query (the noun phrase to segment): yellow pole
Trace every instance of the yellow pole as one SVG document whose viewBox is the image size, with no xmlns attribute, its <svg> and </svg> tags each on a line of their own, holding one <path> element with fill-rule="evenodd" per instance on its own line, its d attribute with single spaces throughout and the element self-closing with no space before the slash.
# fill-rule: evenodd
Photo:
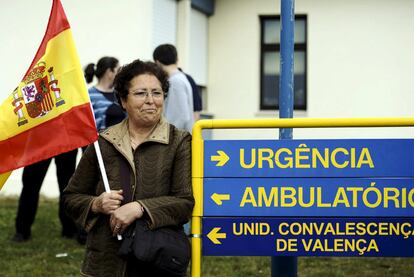
<svg viewBox="0 0 414 277">
<path fill-rule="evenodd" d="M 203 213 L 202 206 L 203 208 L 203 160 L 204 154 L 203 147 L 202 128 L 206 129 L 211 128 L 210 122 L 201 122 L 199 121 L 194 124 L 192 135 L 192 183 L 193 193 L 195 200 L 195 205 L 193 210 L 191 226 L 192 240 L 192 250 L 191 273 L 191 277 L 197 277 L 201 276 L 201 234 L 202 236 L 201 220 Z"/>
</svg>

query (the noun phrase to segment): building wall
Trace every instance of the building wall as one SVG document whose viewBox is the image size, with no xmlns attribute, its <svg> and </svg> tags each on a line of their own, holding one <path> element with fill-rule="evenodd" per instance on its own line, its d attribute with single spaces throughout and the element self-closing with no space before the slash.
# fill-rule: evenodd
<svg viewBox="0 0 414 277">
<path fill-rule="evenodd" d="M 119 58 L 122 64 L 138 57 L 150 59 L 152 55 L 151 33 L 152 5 L 152 0 L 124 0 L 122 5 L 114 5 L 112 0 L 61 0 L 71 27 L 82 65 L 92 62 L 96 62 L 101 56 L 110 55 Z M 0 95 L 3 99 L 17 84 L 22 77 L 33 58 L 42 39 L 47 23 L 52 1 L 34 1 L 26 0 L 12 1 L 0 0 L 1 5 L 0 14 L 0 28 L 2 32 L 2 42 L 0 46 L 0 56 L 3 63 L 7 65 L 7 70 L 2 71 L 2 81 L 0 85 Z"/>
<path fill-rule="evenodd" d="M 295 13 L 308 14 L 308 109 L 304 112 L 295 112 L 293 117 L 405 117 L 412 116 L 412 103 L 414 99 L 414 90 L 411 79 L 414 56 L 411 46 L 414 41 L 414 1 L 358 0 L 341 1 L 333 0 L 295 0 Z M 208 111 L 216 118 L 251 118 L 278 117 L 277 112 L 264 112 L 259 110 L 260 68 L 260 28 L 259 15 L 271 15 L 280 14 L 280 2 L 271 0 L 248 1 L 217 0 L 215 12 L 209 21 Z M 388 128 L 375 130 L 346 129 L 324 130 L 294 130 L 294 137 L 319 137 L 412 136 L 414 130 L 405 128 L 395 129 Z M 213 131 L 214 139 L 248 137 L 246 138 L 278 137 L 278 130 L 252 131 L 231 131 Z"/>
</svg>

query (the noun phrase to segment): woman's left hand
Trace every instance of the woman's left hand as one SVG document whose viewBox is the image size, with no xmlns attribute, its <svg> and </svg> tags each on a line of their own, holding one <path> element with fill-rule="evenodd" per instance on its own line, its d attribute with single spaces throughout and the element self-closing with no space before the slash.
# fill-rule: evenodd
<svg viewBox="0 0 414 277">
<path fill-rule="evenodd" d="M 143 216 L 142 207 L 138 202 L 131 202 L 122 206 L 117 209 L 111 214 L 110 221 L 110 226 L 114 236 L 120 234 L 122 234 L 129 225 L 137 219 Z"/>
</svg>

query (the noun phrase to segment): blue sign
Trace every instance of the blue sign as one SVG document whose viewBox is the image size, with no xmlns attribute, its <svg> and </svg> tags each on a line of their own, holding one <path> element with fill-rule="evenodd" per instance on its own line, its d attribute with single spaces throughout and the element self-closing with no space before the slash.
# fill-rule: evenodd
<svg viewBox="0 0 414 277">
<path fill-rule="evenodd" d="M 336 216 L 359 217 L 375 216 L 388 217 L 414 217 L 414 178 L 400 179 L 386 178 L 381 179 L 357 178 L 232 178 L 204 178 L 203 183 L 204 190 L 203 211 L 203 216 L 269 216 L 323 217 Z"/>
<path fill-rule="evenodd" d="M 414 140 L 410 139 L 345 139 L 343 140 L 208 140 L 204 142 L 204 177 L 414 177 Z"/>
<path fill-rule="evenodd" d="M 371 256 L 414 257 L 414 218 L 295 218 L 203 218 L 203 255 L 218 256 L 352 256 L 367 257 Z"/>
</svg>

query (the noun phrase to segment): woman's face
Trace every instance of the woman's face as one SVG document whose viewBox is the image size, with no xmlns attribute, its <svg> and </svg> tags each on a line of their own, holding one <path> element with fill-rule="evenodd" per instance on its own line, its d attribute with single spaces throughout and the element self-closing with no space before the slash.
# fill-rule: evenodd
<svg viewBox="0 0 414 277">
<path fill-rule="evenodd" d="M 153 75 L 147 74 L 142 74 L 134 77 L 130 82 L 130 86 L 126 100 L 122 99 L 122 106 L 127 111 L 129 119 L 133 123 L 137 125 L 150 127 L 156 124 L 159 120 L 163 109 L 164 99 L 164 93 L 162 90 L 160 81 Z"/>
</svg>

